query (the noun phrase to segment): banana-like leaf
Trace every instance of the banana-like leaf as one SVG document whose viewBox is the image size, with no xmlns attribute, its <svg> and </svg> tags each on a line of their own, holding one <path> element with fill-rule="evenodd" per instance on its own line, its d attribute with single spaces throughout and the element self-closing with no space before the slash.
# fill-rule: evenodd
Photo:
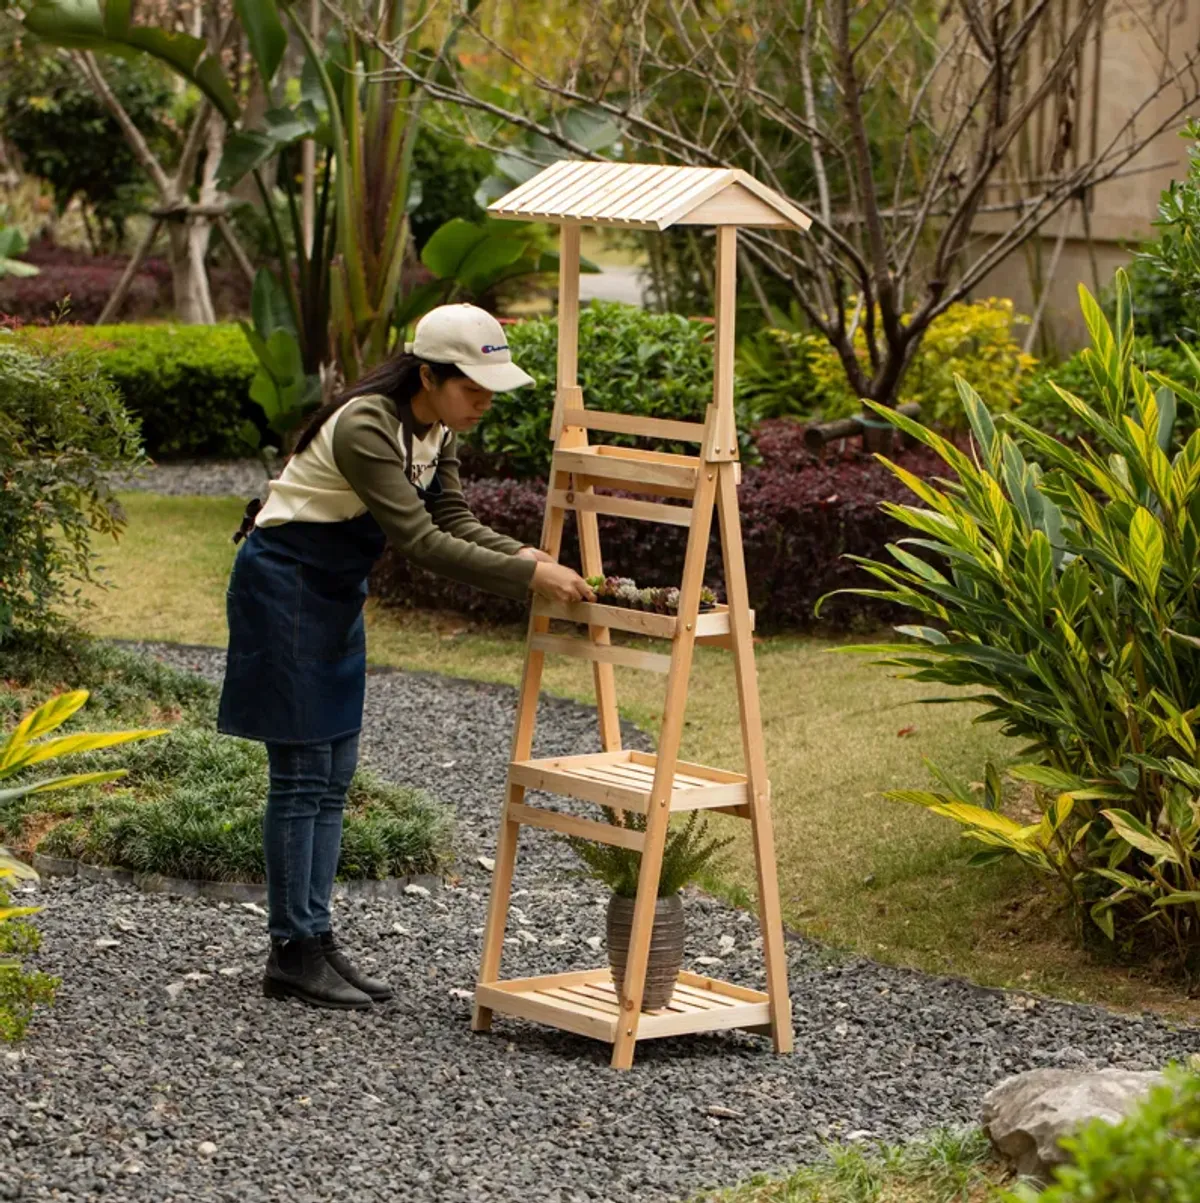
<svg viewBox="0 0 1200 1203">
<path fill-rule="evenodd" d="M 287 35 L 280 19 L 275 0 L 234 0 L 234 7 L 251 52 L 259 69 L 261 80 L 268 91 L 285 52 L 287 43 Z"/>
<path fill-rule="evenodd" d="M 143 52 L 154 57 L 194 85 L 232 126 L 241 113 L 219 55 L 211 54 L 204 40 L 166 29 L 133 24 L 131 0 L 38 0 L 26 14 L 25 25 L 31 31 L 47 41 L 64 47 L 125 56 Z"/>
</svg>

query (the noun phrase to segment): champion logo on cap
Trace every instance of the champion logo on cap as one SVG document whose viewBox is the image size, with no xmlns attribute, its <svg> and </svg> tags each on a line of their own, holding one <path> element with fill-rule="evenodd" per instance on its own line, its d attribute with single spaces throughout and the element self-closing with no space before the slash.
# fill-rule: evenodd
<svg viewBox="0 0 1200 1203">
<path fill-rule="evenodd" d="M 480 348 L 482 353 L 486 354 L 491 353 L 509 351 L 507 344 L 497 346 L 493 345 L 484 345 Z"/>
</svg>

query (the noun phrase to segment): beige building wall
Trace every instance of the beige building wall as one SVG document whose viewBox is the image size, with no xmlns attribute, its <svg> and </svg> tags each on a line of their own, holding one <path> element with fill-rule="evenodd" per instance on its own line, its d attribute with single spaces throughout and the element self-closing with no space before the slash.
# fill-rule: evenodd
<svg viewBox="0 0 1200 1203">
<path fill-rule="evenodd" d="M 1061 353 L 1085 344 L 1086 332 L 1079 314 L 1078 284 L 1107 286 L 1116 268 L 1128 264 L 1133 246 L 1155 234 L 1153 223 L 1160 193 L 1173 178 L 1183 178 L 1187 169 L 1187 143 L 1177 133 L 1191 116 L 1200 117 L 1200 105 L 1173 116 L 1182 101 L 1181 88 L 1172 86 L 1137 115 L 1136 134 L 1143 137 L 1165 121 L 1169 126 L 1113 178 L 1093 189 L 1086 225 L 1077 203 L 1069 206 L 1065 240 L 1049 290 L 1043 320 Z M 1080 70 L 1074 155 L 1089 159 L 1093 145 L 1103 154 L 1137 107 L 1152 94 L 1162 71 L 1165 52 L 1177 63 L 1200 43 L 1200 3 L 1179 0 L 1165 5 L 1129 0 L 1107 16 L 1101 37 L 1088 45 Z M 1043 228 L 1040 238 L 1007 259 L 975 290 L 975 296 L 1011 296 L 1021 311 L 1031 314 L 1037 302 L 1039 272 L 1044 278 L 1063 230 L 1064 214 L 1060 212 Z M 998 228 L 996 216 L 983 215 L 975 227 L 985 244 L 990 230 Z M 1004 193 L 997 189 L 993 202 Z"/>
</svg>

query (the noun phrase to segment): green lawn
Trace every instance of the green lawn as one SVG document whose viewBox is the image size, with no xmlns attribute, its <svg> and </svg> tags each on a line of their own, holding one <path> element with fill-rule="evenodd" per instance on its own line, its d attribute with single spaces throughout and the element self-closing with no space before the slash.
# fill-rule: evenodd
<svg viewBox="0 0 1200 1203">
<path fill-rule="evenodd" d="M 973 870 L 964 865 L 970 850 L 950 823 L 879 797 L 884 789 L 927 785 L 926 757 L 969 779 L 977 779 L 988 756 L 1001 760 L 1012 752 L 992 729 L 971 725 L 972 708 L 923 707 L 918 700 L 933 691 L 891 678 L 861 658 L 832 654 L 830 641 L 782 636 L 761 641 L 758 660 L 783 906 L 787 924 L 832 944 L 891 962 L 1059 995 L 1188 1013 L 1193 1009 L 1166 986 L 1090 960 L 1076 950 L 1069 924 L 1020 867 Z M 86 623 L 98 635 L 211 644 L 225 642 L 224 594 L 242 500 L 124 495 L 131 523 L 124 538 L 104 554 L 113 588 L 93 595 L 96 605 Z M 523 630 L 482 628 L 458 616 L 369 609 L 369 650 L 374 663 L 516 684 L 523 659 Z M 701 648 L 693 673 L 683 754 L 698 762 L 737 769 L 742 759 L 728 653 Z M 661 676 L 620 669 L 617 684 L 623 712 L 653 734 L 664 694 Z M 743 823 L 726 820 L 739 839 L 719 888 L 736 900 L 752 895 L 754 875 Z M 545 687 L 561 696 L 591 700 L 591 669 L 581 661 L 549 660 Z"/>
</svg>

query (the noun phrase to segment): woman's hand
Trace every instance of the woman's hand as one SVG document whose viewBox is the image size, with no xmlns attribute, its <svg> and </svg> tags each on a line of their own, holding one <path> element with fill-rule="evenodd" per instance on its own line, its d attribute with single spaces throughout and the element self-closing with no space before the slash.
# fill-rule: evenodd
<svg viewBox="0 0 1200 1203">
<path fill-rule="evenodd" d="M 521 548 L 516 554 L 520 558 L 533 560 L 545 563 L 551 563 L 555 562 L 554 558 L 544 551 L 530 546 L 526 546 Z"/>
<path fill-rule="evenodd" d="M 532 590 L 540 596 L 550 600 L 566 603 L 584 601 L 595 602 L 595 595 L 592 589 L 582 577 L 569 567 L 557 563 L 548 558 L 538 560 L 532 579 Z"/>
</svg>

